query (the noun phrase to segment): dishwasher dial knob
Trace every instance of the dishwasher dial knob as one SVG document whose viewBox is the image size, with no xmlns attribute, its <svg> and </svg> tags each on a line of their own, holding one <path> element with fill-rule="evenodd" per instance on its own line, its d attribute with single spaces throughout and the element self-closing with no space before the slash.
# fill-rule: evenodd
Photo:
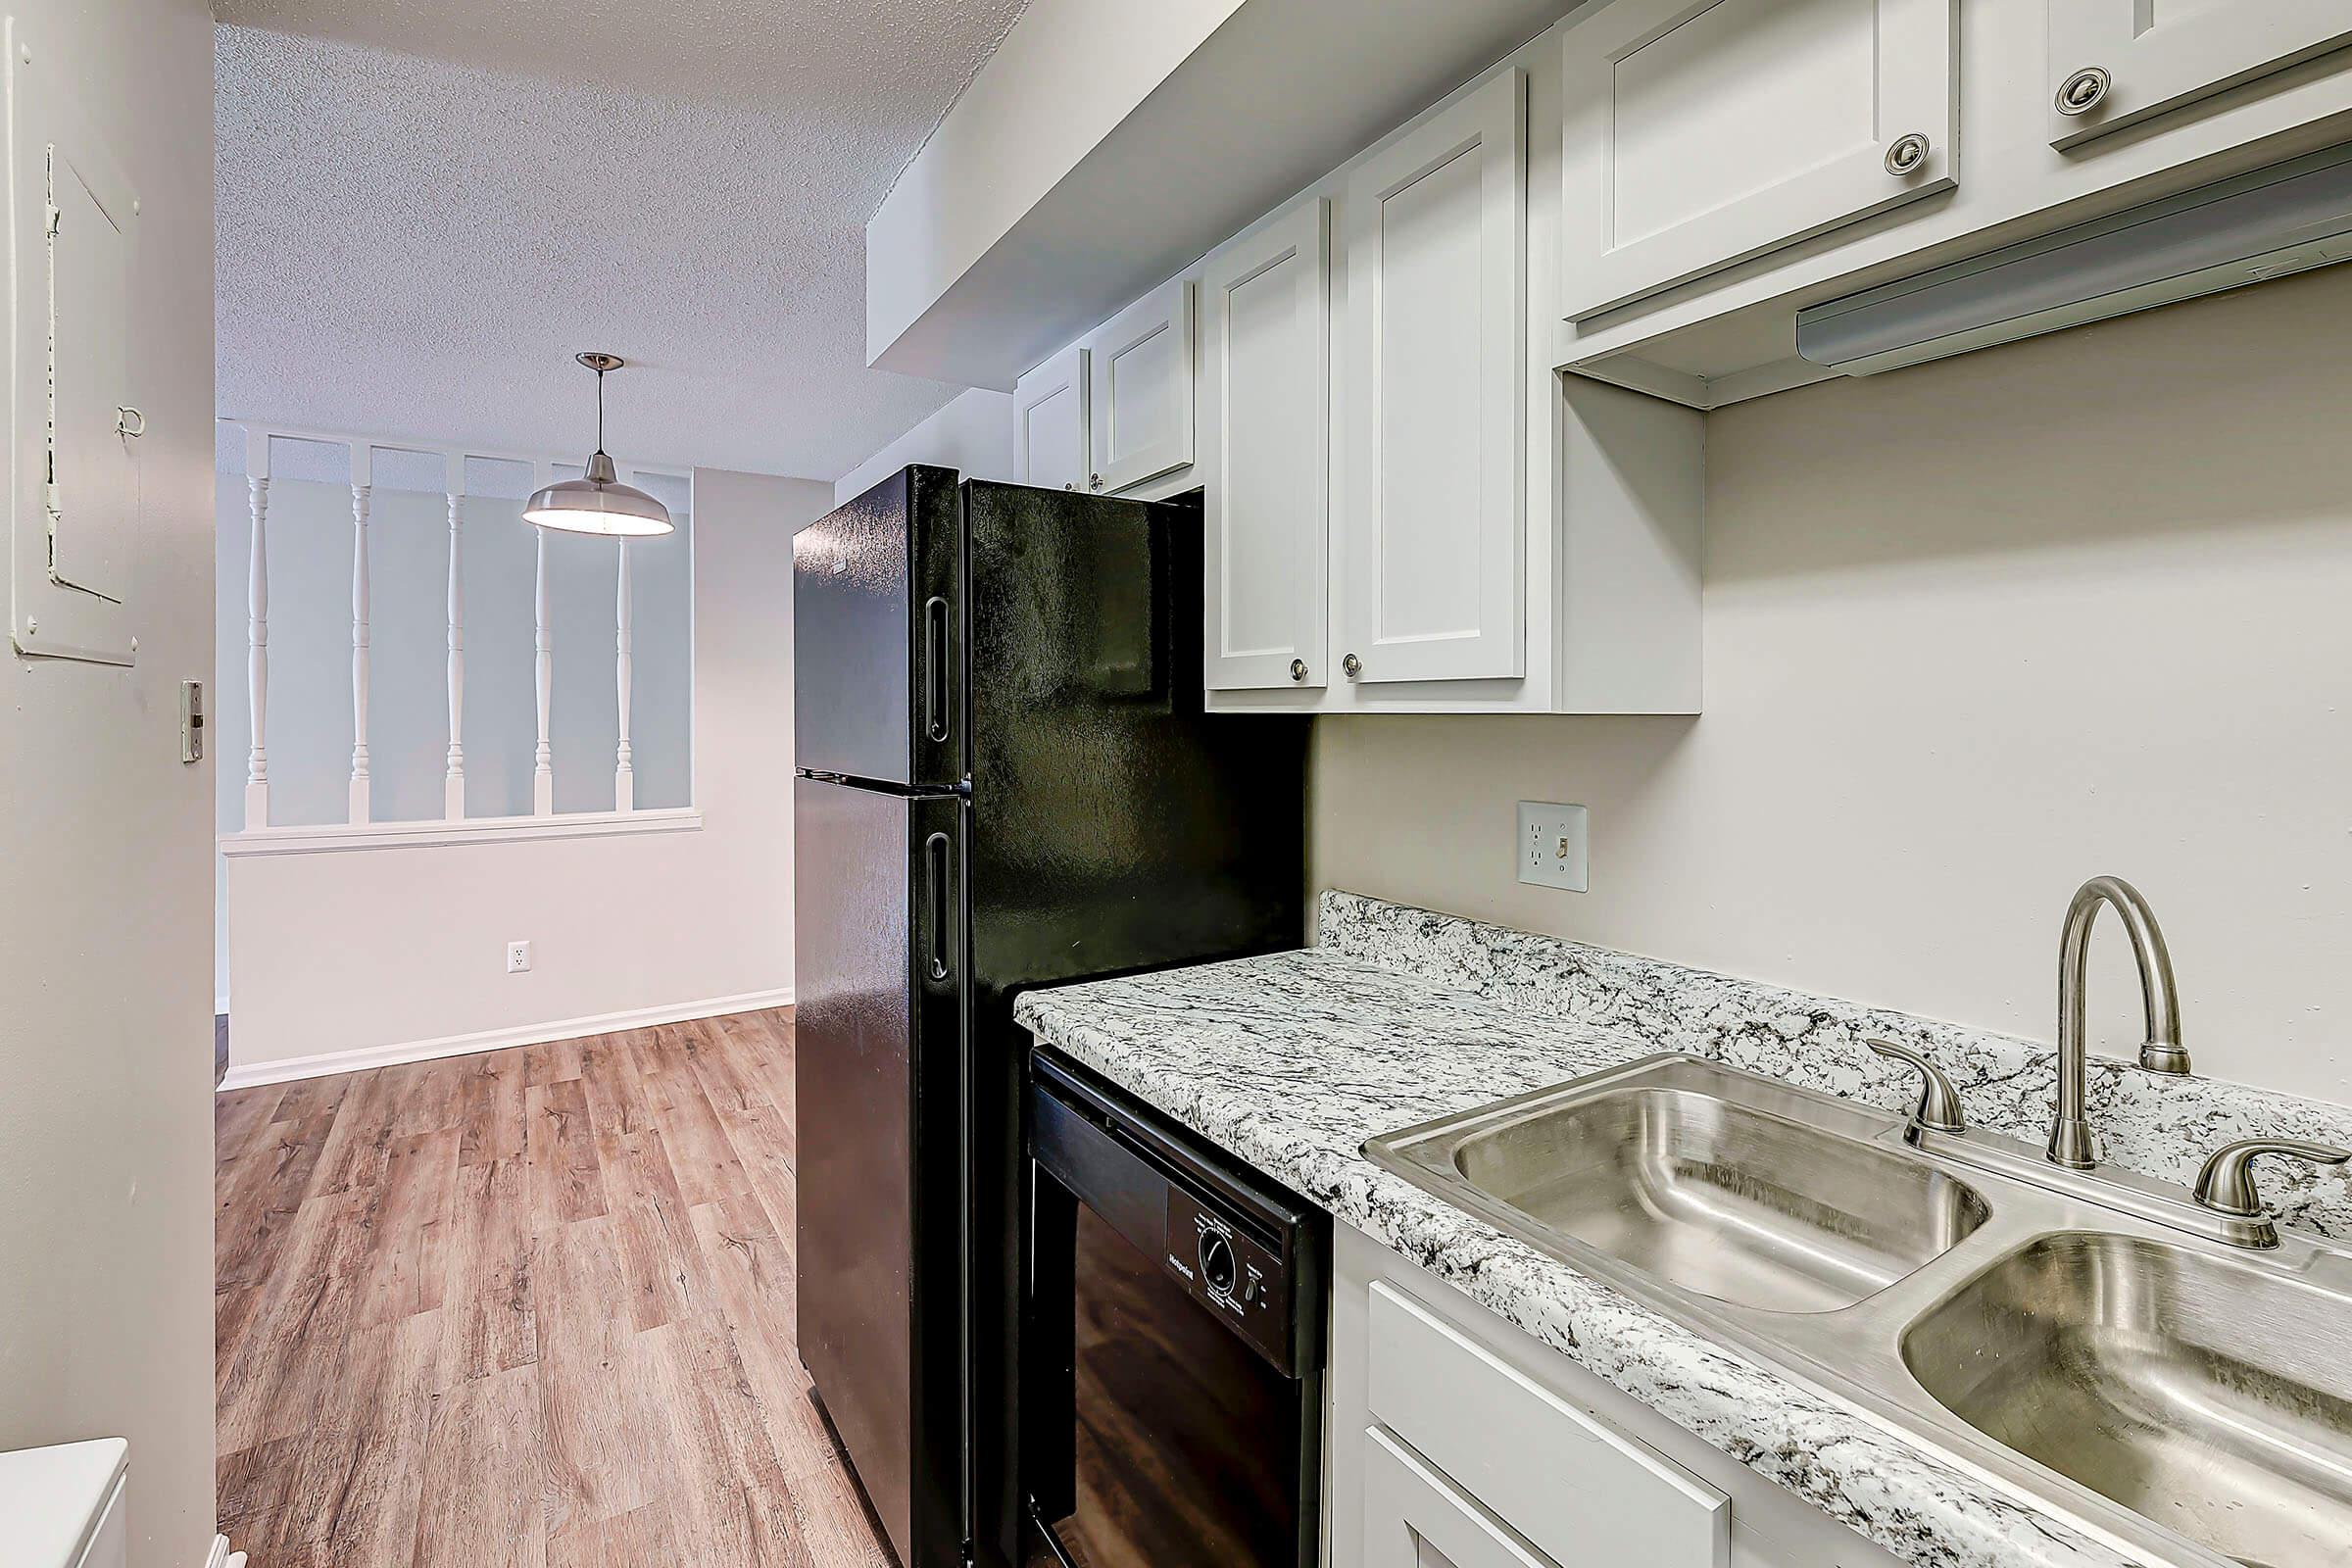
<svg viewBox="0 0 2352 1568">
<path fill-rule="evenodd" d="M 1199 1261 L 1201 1275 L 1213 1293 L 1230 1296 L 1236 1281 L 1237 1273 L 1235 1254 L 1226 1238 L 1213 1232 L 1204 1232 L 1200 1239 Z"/>
</svg>

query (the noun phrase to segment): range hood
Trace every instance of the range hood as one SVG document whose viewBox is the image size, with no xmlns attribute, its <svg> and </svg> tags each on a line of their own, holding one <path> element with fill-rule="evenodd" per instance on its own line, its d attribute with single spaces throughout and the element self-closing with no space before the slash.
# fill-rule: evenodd
<svg viewBox="0 0 2352 1568">
<path fill-rule="evenodd" d="M 1797 355 L 1809 362 L 1854 377 L 1932 361 L 2352 259 L 2352 145 L 2334 148 L 1798 312 Z"/>
</svg>

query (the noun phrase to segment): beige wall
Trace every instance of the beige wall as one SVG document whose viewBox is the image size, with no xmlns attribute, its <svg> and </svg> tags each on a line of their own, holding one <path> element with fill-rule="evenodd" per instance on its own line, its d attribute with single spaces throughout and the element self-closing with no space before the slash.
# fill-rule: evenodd
<svg viewBox="0 0 2352 1568">
<path fill-rule="evenodd" d="M 329 1054 L 387 1053 L 491 1033 L 562 1034 L 655 1008 L 685 1016 L 712 1001 L 774 999 L 793 985 L 791 533 L 832 507 L 830 484 L 710 469 L 695 471 L 695 791 L 706 824 L 694 832 L 230 859 L 231 1082 L 284 1075 L 285 1063 Z M 534 943 L 531 972 L 506 974 L 503 944 L 514 938 Z"/>
<path fill-rule="evenodd" d="M 211 766 L 178 761 L 178 682 L 212 675 L 213 152 L 211 16 L 194 0 L 26 0 L 10 11 L 35 60 L 82 83 L 79 106 L 140 195 L 127 319 L 132 372 L 148 432 L 139 442 L 140 505 L 126 596 L 139 652 L 133 668 L 19 658 L 0 640 L 0 1449 L 114 1435 L 128 1439 L 130 1559 L 135 1568 L 200 1568 L 213 1538 L 210 967 Z M 0 1521 L 0 1559 L 12 1556 L 13 1521 Z"/>
<path fill-rule="evenodd" d="M 1704 716 L 1665 718 L 1319 719 L 1311 815 L 1314 881 L 2021 1035 L 2053 1034 L 2056 932 L 2067 897 L 2083 876 L 2112 870 L 2139 884 L 2163 918 L 2180 976 L 2187 1040 L 2208 1074 L 2352 1102 L 2352 267 L 1870 380 L 1836 381 L 1710 416 Z M 1513 803 L 1523 797 L 1591 806 L 1592 892 L 1580 896 L 1519 885 L 1512 874 Z M 2120 1054 L 2137 1041 L 2136 991 L 2116 932 L 2102 930 L 2091 997 L 2095 1048 Z"/>
</svg>

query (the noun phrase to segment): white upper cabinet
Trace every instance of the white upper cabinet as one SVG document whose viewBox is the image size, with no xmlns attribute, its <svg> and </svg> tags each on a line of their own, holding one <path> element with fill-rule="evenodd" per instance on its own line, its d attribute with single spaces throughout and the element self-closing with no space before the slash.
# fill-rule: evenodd
<svg viewBox="0 0 2352 1568">
<path fill-rule="evenodd" d="M 1564 29 L 1563 307 L 1567 318 L 1583 318 L 1956 184 L 1956 0 L 1617 0 Z M 2051 0 L 2054 6 L 2132 10 L 2144 0 Z"/>
<path fill-rule="evenodd" d="M 1316 196 L 1208 259 L 1201 282 L 1204 382 L 1200 400 L 1213 480 L 1207 495 L 1205 685 L 1212 690 L 1323 687 L 1327 682 L 1329 373 L 1328 203 Z"/>
<path fill-rule="evenodd" d="M 2048 114 L 2052 146 L 2068 148 L 2352 43 L 2352 6 L 2337 0 L 2047 0 Z"/>
<path fill-rule="evenodd" d="M 1347 492 L 1343 522 L 1342 676 L 1366 683 L 1522 676 L 1524 672 L 1525 537 L 1521 473 L 1527 238 L 1525 74 L 1512 66 L 1411 128 L 1356 165 L 1348 180 Z"/>
<path fill-rule="evenodd" d="M 1105 493 L 1121 493 L 1192 463 L 1194 454 L 1194 290 L 1190 280 L 1179 279 L 1147 295 L 1093 333 L 1084 344 L 1089 356 L 1089 418 L 1091 456 L 1087 487 Z"/>
<path fill-rule="evenodd" d="M 1072 346 L 1017 380 L 1013 406 L 1013 476 L 1016 482 L 1050 488 L 1082 489 L 1088 470 L 1088 357 L 1086 349 Z"/>
</svg>

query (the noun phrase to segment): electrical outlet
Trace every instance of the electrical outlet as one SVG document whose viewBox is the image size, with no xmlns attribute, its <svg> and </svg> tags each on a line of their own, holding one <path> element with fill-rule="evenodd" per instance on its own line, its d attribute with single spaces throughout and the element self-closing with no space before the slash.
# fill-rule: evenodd
<svg viewBox="0 0 2352 1568">
<path fill-rule="evenodd" d="M 1517 879 L 1524 883 L 1579 892 L 1589 891 L 1588 811 L 1584 806 L 1521 801 L 1517 808 Z"/>
<path fill-rule="evenodd" d="M 506 967 L 509 974 L 526 973 L 531 969 L 532 956 L 532 943 L 526 940 L 509 942 L 506 947 Z"/>
</svg>

